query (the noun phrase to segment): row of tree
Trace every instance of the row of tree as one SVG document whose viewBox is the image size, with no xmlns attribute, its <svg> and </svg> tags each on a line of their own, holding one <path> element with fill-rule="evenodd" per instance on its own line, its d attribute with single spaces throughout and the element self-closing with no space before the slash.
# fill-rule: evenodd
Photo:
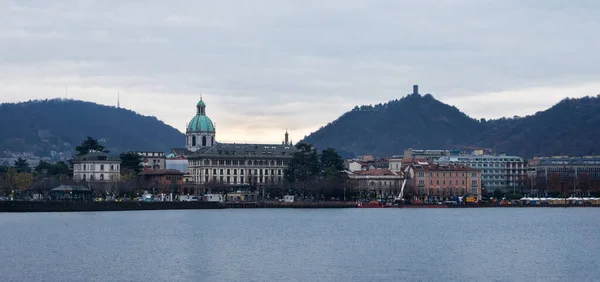
<svg viewBox="0 0 600 282">
<path fill-rule="evenodd" d="M 288 192 L 303 197 L 308 197 L 316 199 L 329 199 L 333 198 L 342 199 L 347 198 L 355 193 L 345 171 L 344 162 L 341 156 L 332 148 L 325 149 L 320 153 L 317 152 L 316 148 L 307 143 L 299 143 L 295 146 L 297 150 L 293 155 L 288 166 L 284 172 L 284 178 L 287 182 L 282 188 Z"/>
</svg>

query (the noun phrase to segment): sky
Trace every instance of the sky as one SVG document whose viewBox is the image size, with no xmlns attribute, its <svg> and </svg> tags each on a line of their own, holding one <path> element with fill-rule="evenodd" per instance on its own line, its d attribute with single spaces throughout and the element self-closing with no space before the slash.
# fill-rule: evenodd
<svg viewBox="0 0 600 282">
<path fill-rule="evenodd" d="M 292 141 L 298 141 L 357 105 L 377 104 L 400 98 L 412 92 L 412 84 L 418 84 L 422 94 L 428 93 L 476 118 L 524 116 L 547 108 L 566 97 L 579 97 L 600 94 L 600 0 L 425 0 L 415 1 L 393 0 L 302 0 L 207 1 L 159 0 L 79 0 L 75 1 L 19 0 L 0 0 L 0 103 L 60 97 L 116 105 L 118 95 L 122 107 L 157 118 L 182 131 L 195 113 L 200 94 L 207 105 L 207 114 L 216 125 L 218 142 L 280 143 L 287 127 Z"/>
</svg>

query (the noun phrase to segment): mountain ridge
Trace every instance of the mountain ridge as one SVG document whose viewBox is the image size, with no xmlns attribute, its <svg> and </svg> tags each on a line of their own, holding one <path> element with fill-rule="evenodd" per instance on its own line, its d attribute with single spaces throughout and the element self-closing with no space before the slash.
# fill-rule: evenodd
<svg viewBox="0 0 600 282">
<path fill-rule="evenodd" d="M 455 107 L 444 103 L 436 99 L 430 94 L 410 94 L 404 97 L 375 105 L 356 106 L 335 120 L 306 136 L 302 141 L 310 143 L 321 149 L 333 146 L 346 157 L 361 155 L 389 156 L 403 154 L 403 150 L 409 148 L 432 149 L 450 149 L 464 147 L 493 148 L 496 152 L 518 155 L 527 158 L 535 156 L 564 154 L 577 155 L 586 155 L 600 152 L 598 143 L 600 132 L 592 125 L 600 119 L 600 95 L 580 98 L 566 98 L 548 109 L 522 117 L 491 119 L 474 119 Z"/>
<path fill-rule="evenodd" d="M 63 152 L 72 151 L 75 146 L 84 140 L 87 136 L 91 136 L 102 141 L 104 146 L 114 154 L 131 150 L 150 151 L 161 151 L 165 152 L 174 147 L 180 147 L 185 141 L 184 134 L 153 116 L 145 116 L 128 109 L 77 100 L 57 98 L 42 100 L 32 100 L 24 102 L 0 104 L 0 118 L 3 122 L 0 131 L 0 153 L 5 151 L 20 152 L 31 152 L 37 155 L 47 156 L 52 152 Z"/>
</svg>

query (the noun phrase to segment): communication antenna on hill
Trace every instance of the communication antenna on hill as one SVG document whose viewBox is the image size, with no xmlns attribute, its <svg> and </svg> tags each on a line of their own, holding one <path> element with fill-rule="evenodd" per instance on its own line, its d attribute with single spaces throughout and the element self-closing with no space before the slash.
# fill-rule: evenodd
<svg viewBox="0 0 600 282">
<path fill-rule="evenodd" d="M 120 92 L 118 92 L 117 107 L 118 108 L 120 108 Z"/>
<path fill-rule="evenodd" d="M 65 99 L 68 99 L 68 86 L 65 86 Z"/>
</svg>

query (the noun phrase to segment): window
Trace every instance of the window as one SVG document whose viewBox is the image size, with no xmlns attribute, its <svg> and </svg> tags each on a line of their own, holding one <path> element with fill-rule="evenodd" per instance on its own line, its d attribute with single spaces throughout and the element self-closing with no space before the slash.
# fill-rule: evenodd
<svg viewBox="0 0 600 282">
<path fill-rule="evenodd" d="M 86 168 L 86 164 L 83 165 L 83 169 L 85 172 Z"/>
<path fill-rule="evenodd" d="M 100 180 L 104 180 L 104 174 L 100 174 Z"/>
<path fill-rule="evenodd" d="M 111 165 L 110 169 L 112 170 L 110 171 L 114 170 L 114 165 Z"/>
<path fill-rule="evenodd" d="M 278 175 L 281 175 L 282 174 L 282 170 L 280 168 L 278 171 Z"/>
<path fill-rule="evenodd" d="M 244 184 L 242 183 L 244 183 L 244 178 L 242 175 L 240 178 L 240 183 Z"/>
<path fill-rule="evenodd" d="M 230 169 L 227 169 L 227 175 L 230 175 Z"/>
<path fill-rule="evenodd" d="M 86 180 L 86 176 L 84 173 L 82 176 L 83 181 L 84 180 Z"/>
<path fill-rule="evenodd" d="M 216 175 L 216 169 L 213 169 L 213 175 Z"/>
<path fill-rule="evenodd" d="M 207 143 L 206 136 L 203 136 L 202 139 L 202 146 L 205 147 Z"/>
<path fill-rule="evenodd" d="M 192 142 L 192 146 L 196 146 L 196 136 L 192 136 L 192 141 L 191 144 Z"/>
<path fill-rule="evenodd" d="M 102 163 L 100 166 L 100 170 L 103 171 L 104 170 L 104 166 Z"/>
<path fill-rule="evenodd" d="M 223 175 L 223 169 L 220 169 L 220 175 Z"/>
<path fill-rule="evenodd" d="M 223 175 L 222 177 L 221 175 L 219 179 L 221 184 L 222 182 L 223 184 L 224 179 Z"/>
<path fill-rule="evenodd" d="M 234 169 L 233 171 L 233 175 L 237 175 L 237 169 Z"/>
<path fill-rule="evenodd" d="M 241 169 L 240 171 L 240 175 L 244 175 L 244 169 Z M 242 182 L 243 182 L 243 181 L 242 180 Z"/>
</svg>

